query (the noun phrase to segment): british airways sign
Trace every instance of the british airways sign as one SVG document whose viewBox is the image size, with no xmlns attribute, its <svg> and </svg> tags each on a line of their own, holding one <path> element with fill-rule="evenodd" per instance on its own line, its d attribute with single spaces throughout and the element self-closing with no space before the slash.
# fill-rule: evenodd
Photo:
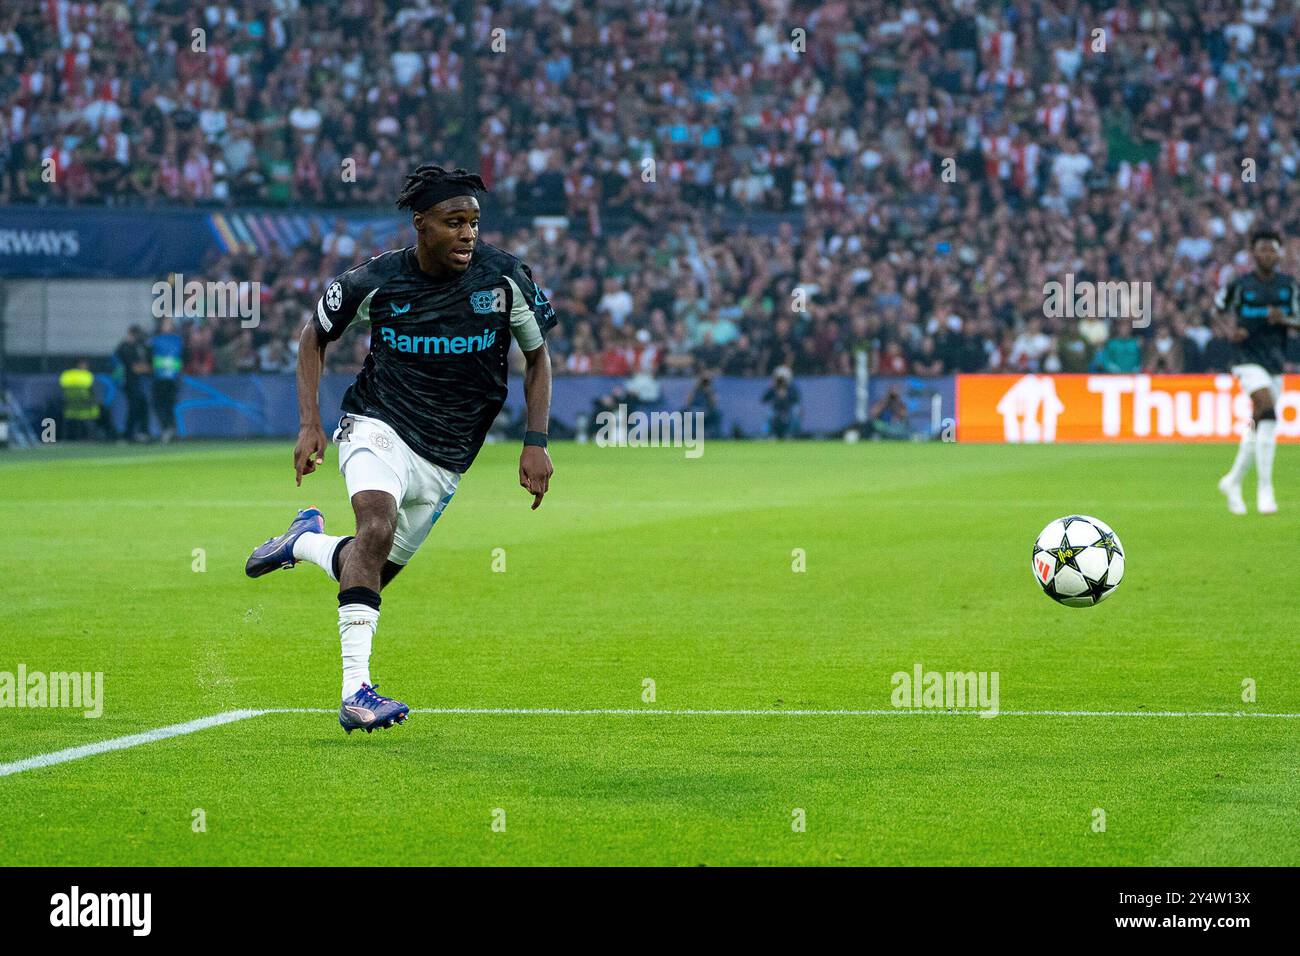
<svg viewBox="0 0 1300 956">
<path fill-rule="evenodd" d="M 200 272 L 206 254 L 217 247 L 207 214 L 193 210 L 136 212 L 130 211 L 11 206 L 0 208 L 0 277 L 13 278 L 67 277 L 158 278 L 172 272 Z"/>
<path fill-rule="evenodd" d="M 42 230 L 0 229 L 0 256 L 20 255 L 66 257 L 76 257 L 80 248 L 80 242 L 76 230 Z"/>
</svg>

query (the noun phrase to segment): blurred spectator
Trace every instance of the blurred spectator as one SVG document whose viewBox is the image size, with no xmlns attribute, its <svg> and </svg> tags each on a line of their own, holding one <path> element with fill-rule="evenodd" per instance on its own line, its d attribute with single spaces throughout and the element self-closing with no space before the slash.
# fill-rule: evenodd
<svg viewBox="0 0 1300 956">
<path fill-rule="evenodd" d="M 154 410 L 159 422 L 162 443 L 169 443 L 176 434 L 175 408 L 182 370 L 183 340 L 176 332 L 173 318 L 165 316 L 159 320 L 158 331 L 150 342 L 153 379 L 152 386 Z"/>
<path fill-rule="evenodd" d="M 700 375 L 696 381 L 686 399 L 684 411 L 689 414 L 702 414 L 703 438 L 715 438 L 721 436 L 721 412 L 710 374 Z"/>
<path fill-rule="evenodd" d="M 768 388 L 760 400 L 771 407 L 771 413 L 768 420 L 767 433 L 772 438 L 783 439 L 797 436 L 799 432 L 800 391 L 792 380 L 792 374 L 788 368 L 779 368 L 774 374 Z"/>
<path fill-rule="evenodd" d="M 1095 372 L 1132 374 L 1140 371 L 1142 367 L 1142 358 L 1141 347 L 1133 336 L 1130 324 L 1122 320 L 1117 320 L 1115 333 L 1093 359 L 1089 370 Z"/>
<path fill-rule="evenodd" d="M 186 330 L 188 337 L 184 352 L 184 374 L 199 376 L 210 375 L 215 371 L 215 356 L 213 348 L 213 331 L 211 327 L 187 323 Z"/>
<path fill-rule="evenodd" d="M 872 439 L 901 440 L 910 437 L 909 415 L 906 404 L 896 389 L 891 387 L 886 394 L 876 401 L 869 411 L 867 433 Z"/>
<path fill-rule="evenodd" d="M 909 374 L 911 369 L 901 344 L 895 340 L 891 340 L 886 345 L 879 362 L 878 369 L 879 374 L 899 376 Z"/>
<path fill-rule="evenodd" d="M 147 384 L 151 369 L 151 356 L 143 331 L 139 326 L 134 325 L 129 328 L 127 336 L 119 345 L 114 354 L 116 375 L 122 386 L 127 402 L 127 416 L 124 432 L 128 440 L 139 442 L 149 441 L 149 404 Z"/>
</svg>

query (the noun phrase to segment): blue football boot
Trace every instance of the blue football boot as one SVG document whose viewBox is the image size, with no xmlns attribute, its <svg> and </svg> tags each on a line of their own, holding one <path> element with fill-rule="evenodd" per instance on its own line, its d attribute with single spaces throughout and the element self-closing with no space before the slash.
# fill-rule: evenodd
<svg viewBox="0 0 1300 956">
<path fill-rule="evenodd" d="M 295 542 L 305 532 L 324 533 L 324 518 L 319 509 L 313 507 L 300 511 L 285 533 L 270 539 L 253 551 L 246 563 L 246 574 L 251 578 L 255 578 L 275 570 L 293 567 L 296 563 L 293 552 Z"/>
<path fill-rule="evenodd" d="M 377 688 L 364 683 L 358 692 L 351 697 L 343 701 L 339 713 L 339 723 L 349 735 L 354 729 L 363 729 L 370 734 L 375 728 L 386 728 L 405 722 L 409 716 L 409 707 L 402 702 L 379 695 L 375 692 Z"/>
</svg>

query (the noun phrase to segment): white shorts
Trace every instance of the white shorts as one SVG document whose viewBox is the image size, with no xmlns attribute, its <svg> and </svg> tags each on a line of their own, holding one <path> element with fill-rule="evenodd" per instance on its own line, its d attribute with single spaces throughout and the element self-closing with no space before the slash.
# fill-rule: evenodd
<svg viewBox="0 0 1300 956">
<path fill-rule="evenodd" d="M 1233 366 L 1230 371 L 1237 378 L 1243 393 L 1250 395 L 1262 389 L 1268 389 L 1272 392 L 1275 404 L 1280 401 L 1282 389 L 1282 375 L 1271 375 L 1261 366 L 1257 364 L 1243 364 Z"/>
<path fill-rule="evenodd" d="M 404 566 L 419 548 L 455 493 L 461 474 L 438 466 L 412 451 L 389 425 L 376 419 L 349 414 L 344 416 L 333 437 L 339 448 L 340 471 L 344 476 L 350 498 L 363 491 L 382 491 L 392 495 L 397 505 L 397 526 L 388 560 Z"/>
</svg>

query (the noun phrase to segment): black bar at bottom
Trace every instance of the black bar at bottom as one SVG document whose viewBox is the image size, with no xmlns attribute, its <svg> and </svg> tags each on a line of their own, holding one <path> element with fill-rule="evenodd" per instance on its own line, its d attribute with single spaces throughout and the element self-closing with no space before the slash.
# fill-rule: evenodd
<svg viewBox="0 0 1300 956">
<path fill-rule="evenodd" d="M 1275 933 L 1293 925 L 1295 873 L 1284 869 L 1014 869 L 399 869 L 363 859 L 356 868 L 322 869 L 0 869 L 0 922 L 7 943 L 32 936 L 83 935 L 207 942 L 323 942 L 348 947 L 353 933 L 370 934 L 382 928 L 382 938 L 455 925 L 457 934 L 479 932 L 487 944 L 517 932 L 535 943 L 556 935 L 577 939 L 604 928 L 670 941 L 659 934 L 677 923 L 705 924 L 735 940 L 785 929 L 818 933 L 842 928 L 871 939 L 879 930 L 994 940 L 1119 936 L 1187 938 L 1190 934 L 1227 943 L 1261 929 Z"/>
</svg>

